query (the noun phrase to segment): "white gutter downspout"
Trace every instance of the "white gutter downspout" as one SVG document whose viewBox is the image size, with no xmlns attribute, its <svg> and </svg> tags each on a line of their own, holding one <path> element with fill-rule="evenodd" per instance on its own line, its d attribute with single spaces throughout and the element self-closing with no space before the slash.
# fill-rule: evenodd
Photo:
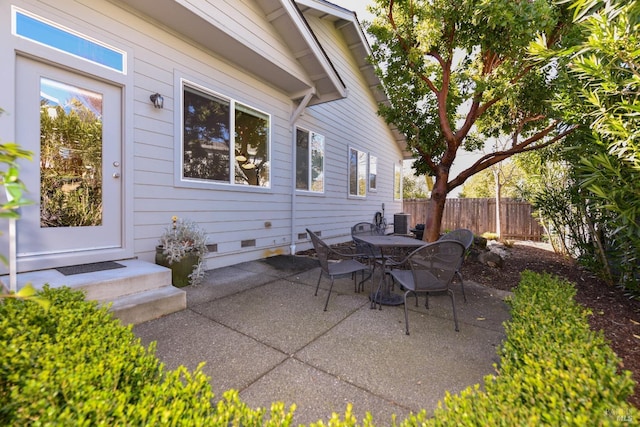
<svg viewBox="0 0 640 427">
<path fill-rule="evenodd" d="M 296 122 L 303 113 L 308 104 L 315 92 L 315 88 L 310 88 L 306 93 L 293 113 L 290 119 L 290 124 L 292 131 L 292 143 L 291 172 L 292 176 L 291 183 L 291 235 L 290 254 L 295 256 L 296 250 L 296 245 L 295 243 L 297 239 L 296 232 L 296 161 Z"/>
</svg>

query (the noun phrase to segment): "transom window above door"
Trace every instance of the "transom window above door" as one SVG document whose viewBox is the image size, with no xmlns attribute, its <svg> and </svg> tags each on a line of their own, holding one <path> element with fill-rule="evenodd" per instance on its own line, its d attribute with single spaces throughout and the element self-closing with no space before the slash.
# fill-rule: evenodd
<svg viewBox="0 0 640 427">
<path fill-rule="evenodd" d="M 210 92 L 205 89 L 185 81 L 182 86 L 182 181 L 263 187 L 270 188 L 270 133 L 271 121 L 269 115 L 232 99 Z"/>
</svg>

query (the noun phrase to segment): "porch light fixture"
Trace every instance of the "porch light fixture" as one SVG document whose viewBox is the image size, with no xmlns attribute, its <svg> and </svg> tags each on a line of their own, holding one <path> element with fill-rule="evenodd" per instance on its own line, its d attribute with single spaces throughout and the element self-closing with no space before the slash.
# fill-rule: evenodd
<svg viewBox="0 0 640 427">
<path fill-rule="evenodd" d="M 154 108 L 161 109 L 163 108 L 164 99 L 163 98 L 159 93 L 155 93 L 150 96 L 150 100 L 151 100 L 154 106 Z"/>
</svg>

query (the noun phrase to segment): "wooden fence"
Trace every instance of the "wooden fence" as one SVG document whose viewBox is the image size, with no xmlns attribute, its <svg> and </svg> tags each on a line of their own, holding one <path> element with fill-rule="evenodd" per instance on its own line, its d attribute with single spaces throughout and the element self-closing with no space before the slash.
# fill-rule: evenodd
<svg viewBox="0 0 640 427">
<path fill-rule="evenodd" d="M 446 201 L 441 230 L 460 228 L 467 228 L 479 235 L 485 232 L 496 232 L 496 204 L 495 199 L 481 198 L 451 198 Z M 540 241 L 543 235 L 544 230 L 532 214 L 532 208 L 529 203 L 506 198 L 501 200 L 502 239 Z M 429 199 L 410 199 L 403 202 L 403 213 L 411 215 L 407 218 L 410 228 L 415 228 L 415 225 L 426 221 L 426 215 Z"/>
</svg>

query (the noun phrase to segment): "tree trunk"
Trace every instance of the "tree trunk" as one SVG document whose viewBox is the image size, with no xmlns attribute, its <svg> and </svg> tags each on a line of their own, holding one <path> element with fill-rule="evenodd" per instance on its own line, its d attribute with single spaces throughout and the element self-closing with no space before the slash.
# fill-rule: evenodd
<svg viewBox="0 0 640 427">
<path fill-rule="evenodd" d="M 447 191 L 448 174 L 442 174 L 437 176 L 431 193 L 430 202 L 428 205 L 425 226 L 425 230 L 423 236 L 423 241 L 430 242 L 436 241 L 440 236 L 441 224 L 446 201 Z"/>
</svg>

